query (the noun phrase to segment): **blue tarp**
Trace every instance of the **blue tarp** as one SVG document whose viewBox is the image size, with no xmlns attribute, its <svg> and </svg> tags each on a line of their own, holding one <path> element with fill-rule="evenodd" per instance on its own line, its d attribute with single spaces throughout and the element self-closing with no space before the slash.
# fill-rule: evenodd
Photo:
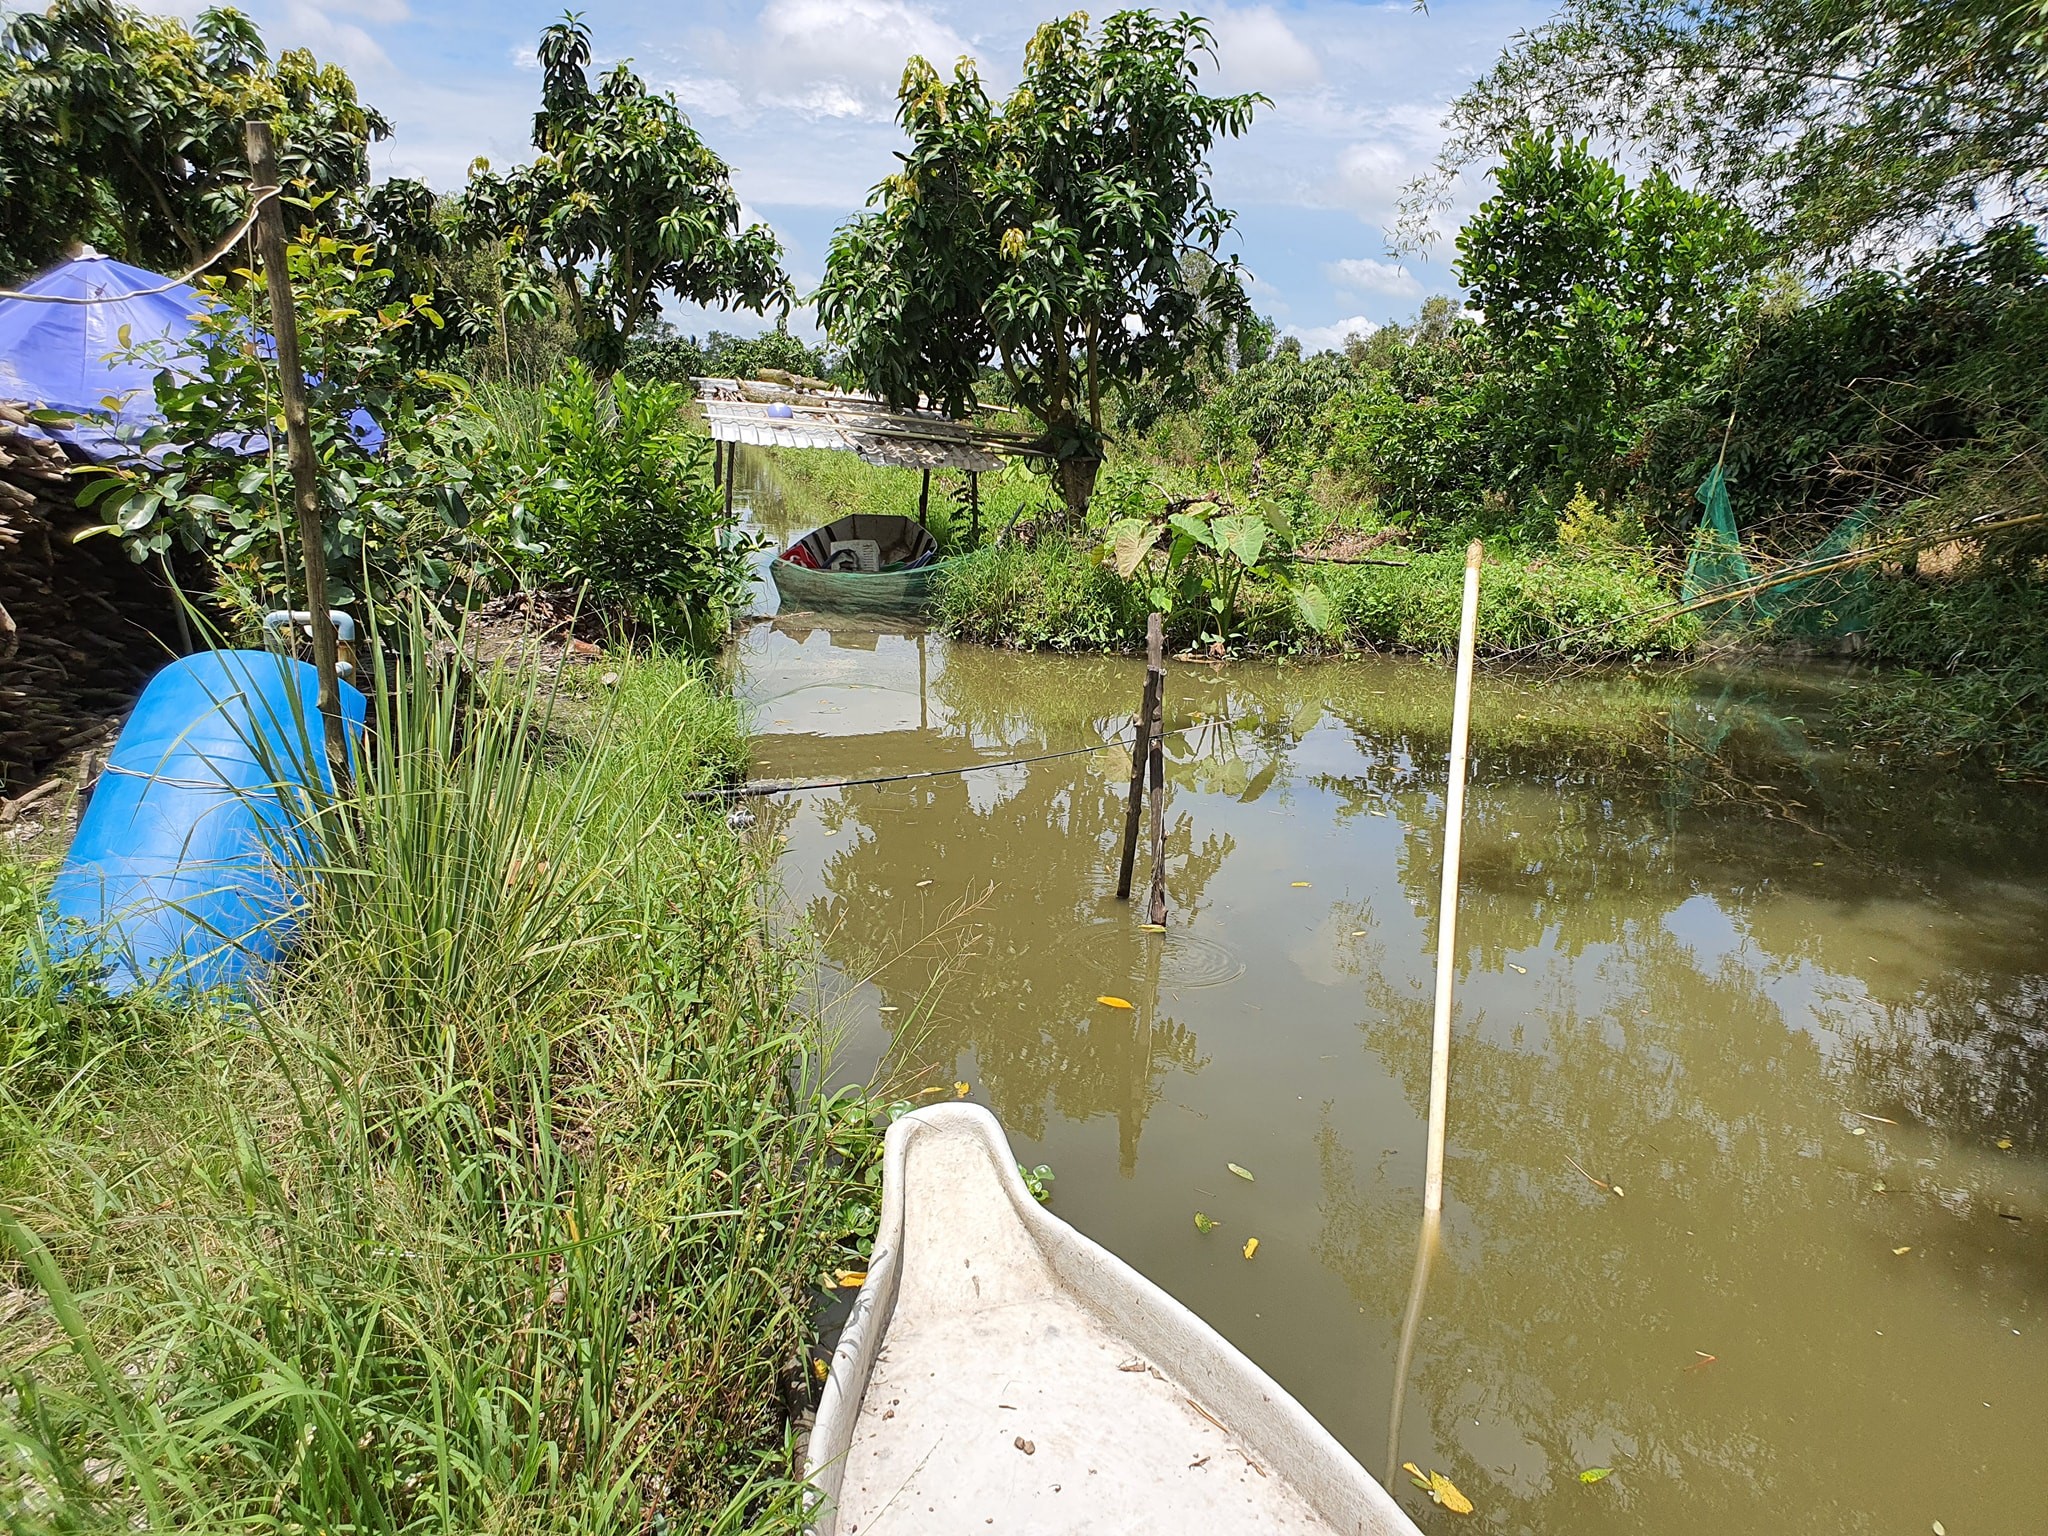
<svg viewBox="0 0 2048 1536">
<path fill-rule="evenodd" d="M 186 283 L 157 294 L 168 278 L 94 252 L 63 262 L 22 287 L 22 294 L 103 301 L 90 303 L 40 303 L 27 299 L 0 299 L 0 398 L 80 416 L 74 427 L 43 427 L 41 432 L 100 462 L 133 454 L 145 429 L 160 423 L 152 384 L 161 370 L 197 372 L 197 357 L 179 348 L 214 301 Z M 382 446 L 383 434 L 368 414 L 358 411 L 350 422 L 358 442 L 370 453 Z M 130 346 L 168 342 L 154 361 L 125 360 Z M 246 452 L 262 451 L 261 439 L 250 439 Z"/>
</svg>

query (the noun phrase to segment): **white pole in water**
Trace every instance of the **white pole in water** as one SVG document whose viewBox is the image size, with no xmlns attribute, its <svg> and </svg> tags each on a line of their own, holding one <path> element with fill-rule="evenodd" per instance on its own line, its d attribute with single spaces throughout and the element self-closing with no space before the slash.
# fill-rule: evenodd
<svg viewBox="0 0 2048 1536">
<path fill-rule="evenodd" d="M 1448 790 L 1445 809 L 1446 835 L 1440 902 L 1438 955 L 1432 1045 L 1424 1209 L 1431 1214 L 1441 1212 L 1447 1109 L 1448 1066 L 1456 941 L 1456 924 L 1469 725 L 1482 544 L 1474 539 L 1467 552 L 1455 687 Z"/>
</svg>

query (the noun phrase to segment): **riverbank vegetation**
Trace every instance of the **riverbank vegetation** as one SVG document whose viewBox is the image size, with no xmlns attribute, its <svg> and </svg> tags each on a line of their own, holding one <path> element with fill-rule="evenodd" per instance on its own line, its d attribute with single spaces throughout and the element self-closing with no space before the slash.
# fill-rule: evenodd
<svg viewBox="0 0 2048 1536">
<path fill-rule="evenodd" d="M 801 1524 L 791 1427 L 806 1398 L 816 1296 L 867 1221 L 873 1140 L 862 1101 L 817 1092 L 823 1041 L 798 1004 L 797 956 L 765 937 L 762 858 L 696 790 L 725 780 L 744 760 L 738 708 L 695 665 L 661 656 L 619 662 L 615 687 L 558 693 L 501 675 L 482 704 L 421 646 L 394 677 L 350 806 L 315 824 L 311 903 L 291 962 L 249 1002 L 102 997 L 80 966 L 47 974 L 28 996 L 0 995 L 0 1139 L 8 1260 L 0 1270 L 1 1508 L 11 1529 L 190 1528 L 796 1531 Z M 0 962 L 10 974 L 38 951 L 37 876 L 11 864 L 0 871 Z"/>
</svg>

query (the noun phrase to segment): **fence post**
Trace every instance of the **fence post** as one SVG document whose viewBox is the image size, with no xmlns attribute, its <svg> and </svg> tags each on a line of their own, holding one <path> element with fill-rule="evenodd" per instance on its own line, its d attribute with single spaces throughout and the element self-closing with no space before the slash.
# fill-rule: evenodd
<svg viewBox="0 0 2048 1536">
<path fill-rule="evenodd" d="M 323 720 L 327 754 L 337 787 L 346 779 L 347 745 L 339 692 L 337 633 L 330 618 L 317 464 L 310 429 L 280 200 L 280 183 L 271 125 L 252 119 L 245 123 L 245 144 L 252 171 L 251 195 L 260 201 L 253 230 L 268 292 L 296 517 L 299 532 L 317 680 L 317 704 Z"/>
<path fill-rule="evenodd" d="M 1160 615 L 1154 613 L 1148 623 L 1148 662 L 1140 709 L 1132 740 L 1131 773 L 1117 893 L 1118 900 L 1129 900 L 1142 813 L 1143 795 L 1155 719 L 1159 711 L 1163 672 L 1152 664 L 1152 655 L 1157 652 L 1153 637 L 1159 633 Z"/>
</svg>

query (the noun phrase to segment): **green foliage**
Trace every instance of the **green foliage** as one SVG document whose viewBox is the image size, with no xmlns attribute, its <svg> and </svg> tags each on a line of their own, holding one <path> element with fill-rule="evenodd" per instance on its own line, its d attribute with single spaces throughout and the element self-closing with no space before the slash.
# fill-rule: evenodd
<svg viewBox="0 0 2048 1536">
<path fill-rule="evenodd" d="M 2048 35 L 2038 3 L 2003 0 L 1747 0 L 1568 0 L 1551 21 L 1518 35 L 1495 66 L 1455 102 L 1437 171 L 1413 188 L 1403 227 L 1410 238 L 1422 238 L 1463 168 L 1490 159 L 1533 128 L 1634 145 L 1641 158 L 1680 169 L 1707 192 L 1740 204 L 1797 255 L 1835 266 L 1879 252 L 1909 252 L 1975 232 L 1986 209 L 2012 208 L 2031 218 L 2041 211 L 2041 167 L 2048 162 L 2048 94 L 2042 87 Z"/>
<path fill-rule="evenodd" d="M 16 11 L 0 33 L 0 276 L 30 272 L 60 259 L 69 243 L 80 239 L 141 266 L 182 271 L 202 257 L 245 211 L 248 170 L 242 125 L 252 115 L 269 119 L 279 132 L 281 173 L 316 193 L 352 192 L 368 184 L 367 145 L 391 132 L 383 115 L 360 104 L 345 72 L 295 48 L 272 60 L 253 21 L 233 9 L 203 9 L 192 24 L 100 0 L 56 0 L 46 11 Z"/>
<path fill-rule="evenodd" d="M 801 376 L 824 377 L 831 366 L 822 350 L 807 346 L 781 326 L 749 338 L 712 330 L 704 339 L 680 334 L 671 323 L 658 317 L 640 327 L 630 339 L 622 372 L 640 381 L 660 380 L 686 386 L 695 377 L 753 379 L 761 369 L 775 369 Z"/>
<path fill-rule="evenodd" d="M 912 142 L 901 170 L 875 190 L 872 207 L 836 233 L 817 302 L 821 322 L 865 384 L 899 406 L 925 396 L 961 417 L 975 409 L 989 368 L 1000 368 L 1011 401 L 1032 412 L 1045 428 L 1044 447 L 1072 515 L 1085 508 L 1101 458 L 1104 394 L 1152 375 L 1172 375 L 1204 348 L 1220 358 L 1224 342 L 1248 312 L 1236 259 L 1214 260 L 1234 217 L 1209 192 L 1207 156 L 1217 137 L 1243 134 L 1261 97 L 1207 97 L 1195 83 L 1211 37 L 1199 19 L 1126 10 L 1110 16 L 1096 33 L 1079 13 L 1041 26 L 1027 47 L 1021 83 L 999 108 L 992 104 L 973 61 L 962 59 L 948 83 L 922 58 L 912 59 L 902 82 L 898 119 Z M 1182 258 L 1195 250 L 1212 257 L 1196 286 Z"/>
<path fill-rule="evenodd" d="M 331 601 L 339 606 L 390 599 L 403 591 L 453 595 L 474 577 L 484 556 L 467 529 L 476 504 L 491 501 L 490 454 L 470 419 L 454 408 L 460 381 L 410 365 L 396 339 L 414 328 L 439 326 L 439 318 L 422 296 L 389 301 L 393 273 L 375 266 L 372 248 L 306 230 L 288 253 L 322 497 Z M 79 499 L 105 517 L 138 562 L 178 548 L 203 555 L 229 612 L 251 619 L 273 608 L 303 608 L 299 549 L 273 360 L 266 288 L 246 273 L 201 281 L 212 305 L 180 348 L 198 360 L 159 375 L 155 395 L 164 420 L 139 443 L 148 459 L 99 469 Z M 384 432 L 384 445 L 372 455 L 360 441 L 366 421 Z"/>
<path fill-rule="evenodd" d="M 1498 188 L 1459 232 L 1457 273 L 1483 317 L 1495 364 L 1480 381 L 1478 407 L 1487 417 L 1494 487 L 1517 501 L 1558 505 L 1577 483 L 1610 495 L 1622 489 L 1644 407 L 1673 396 L 1719 348 L 1738 293 L 1761 259 L 1761 244 L 1744 219 L 1729 206 L 1684 190 L 1658 169 L 1636 188 L 1584 146 L 1548 136 L 1518 138 L 1495 173 Z"/>
<path fill-rule="evenodd" d="M 682 415 L 690 394 L 677 386 L 618 378 L 602 388 L 579 363 L 564 366 L 546 394 L 536 450 L 523 466 L 525 480 L 505 527 L 517 565 L 542 582 L 586 582 L 598 603 L 700 644 L 722 640 L 744 602 L 750 583 L 747 543 L 723 529 L 723 501 L 713 486 L 710 440 L 684 429 Z"/>
<path fill-rule="evenodd" d="M 874 1220 L 877 1135 L 865 1102 L 808 1088 L 823 1042 L 798 1007 L 798 966 L 765 936 L 760 860 L 711 804 L 683 797 L 734 772 L 743 748 L 738 710 L 705 673 L 670 659 L 619 660 L 620 684 L 603 707 L 528 679 L 487 678 L 481 695 L 437 665 L 423 633 L 377 690 L 390 705 L 360 764 L 355 805 L 316 827 L 320 874 L 294 963 L 248 1008 L 158 1007 L 152 1027 L 102 1032 L 40 1075 L 0 1075 L 0 1140 L 10 1195 L 0 1243 L 12 1311 L 0 1342 L 0 1419 L 12 1523 L 23 1529 L 798 1532 L 804 1516 L 788 1450 L 822 1277 L 852 1263 Z M 13 975 L 24 927 L 0 897 L 0 963 Z M 0 994 L 0 1020 L 52 1004 Z"/>
<path fill-rule="evenodd" d="M 651 94 L 626 61 L 616 65 L 592 88 L 590 31 L 572 12 L 544 30 L 538 50 L 544 85 L 532 137 L 537 159 L 500 177 L 480 162 L 472 173 L 464 208 L 476 228 L 506 242 L 513 279 L 511 307 L 539 314 L 566 307 L 579 355 L 602 378 L 625 362 L 629 337 L 657 313 L 663 293 L 691 303 L 737 306 L 759 313 L 792 302 L 779 244 L 766 226 L 739 227 L 740 206 L 725 162 L 702 142 L 670 94 Z"/>
<path fill-rule="evenodd" d="M 1142 646 L 1155 592 L 1149 575 L 1124 578 L 1089 547 L 1051 536 L 1029 549 L 1006 542 L 950 566 L 939 588 L 937 615 L 946 631 L 967 639 L 1045 649 L 1132 650 Z M 1304 566 L 1289 585 L 1253 576 L 1241 583 L 1235 644 L 1240 651 L 1313 651 L 1346 646 L 1443 654 L 1455 648 L 1462 589 L 1463 551 L 1408 555 L 1406 564 L 1390 566 Z M 1660 622 L 1644 614 L 1671 604 L 1669 589 L 1642 560 L 1533 557 L 1490 553 L 1482 586 L 1481 651 L 1497 653 L 1555 641 L 1550 653 L 1602 657 L 1683 653 L 1699 638 L 1697 619 Z M 1167 640 L 1176 647 L 1192 646 L 1214 632 L 1200 606 L 1188 605 L 1167 615 Z M 1305 604 L 1299 594 L 1312 584 L 1319 597 Z"/>
</svg>

